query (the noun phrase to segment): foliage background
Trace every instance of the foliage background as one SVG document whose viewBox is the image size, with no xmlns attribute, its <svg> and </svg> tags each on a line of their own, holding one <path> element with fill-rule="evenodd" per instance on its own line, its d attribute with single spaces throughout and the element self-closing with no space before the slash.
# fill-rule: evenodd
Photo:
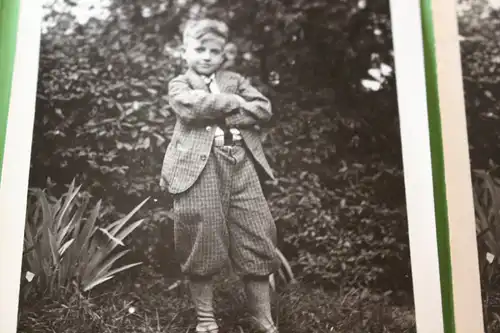
<svg viewBox="0 0 500 333">
<path fill-rule="evenodd" d="M 165 276 L 174 276 L 179 273 L 172 252 L 169 196 L 161 192 L 158 185 L 161 164 L 175 121 L 169 109 L 166 87 L 168 81 L 183 69 L 179 54 L 179 26 L 190 16 L 212 16 L 227 20 L 233 32 L 232 38 L 241 48 L 242 57 L 237 69 L 251 78 L 273 100 L 275 116 L 263 135 L 266 152 L 278 178 L 278 182 L 266 184 L 266 193 L 280 233 L 280 247 L 291 262 L 296 273 L 308 283 L 334 288 L 366 287 L 411 297 L 411 277 L 396 94 L 388 0 L 314 0 L 236 0 L 104 1 L 84 13 L 93 13 L 85 17 L 72 0 L 56 0 L 47 8 L 42 35 L 40 66 L 31 167 L 30 185 L 62 192 L 74 177 L 95 199 L 103 199 L 103 218 L 111 220 L 130 210 L 148 196 L 154 198 L 138 213 L 147 220 L 129 241 L 133 251 L 129 257 L 130 262 L 138 260 Z"/>
</svg>

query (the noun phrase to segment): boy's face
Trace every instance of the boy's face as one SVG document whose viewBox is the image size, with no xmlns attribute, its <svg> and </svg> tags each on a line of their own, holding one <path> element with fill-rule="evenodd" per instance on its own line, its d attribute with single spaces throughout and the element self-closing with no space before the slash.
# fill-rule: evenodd
<svg viewBox="0 0 500 333">
<path fill-rule="evenodd" d="M 225 42 L 224 40 L 215 36 L 205 36 L 205 38 L 200 39 L 188 38 L 184 44 L 184 51 L 183 55 L 184 59 L 187 63 L 188 67 L 192 69 L 199 74 L 209 76 L 217 70 L 219 69 L 224 60 L 224 53 L 223 53 Z"/>
</svg>

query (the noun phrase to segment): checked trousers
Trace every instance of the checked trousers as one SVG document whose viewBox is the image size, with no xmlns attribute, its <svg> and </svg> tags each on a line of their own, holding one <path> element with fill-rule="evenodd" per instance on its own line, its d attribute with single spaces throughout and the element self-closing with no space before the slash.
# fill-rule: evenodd
<svg viewBox="0 0 500 333">
<path fill-rule="evenodd" d="M 193 186 L 183 193 L 174 195 L 174 236 L 176 253 L 180 261 L 183 273 L 196 276 L 211 276 L 217 274 L 230 262 L 236 273 L 242 276 L 266 276 L 276 271 L 280 264 L 276 251 L 276 228 L 267 203 L 252 159 L 245 146 L 214 146 L 203 171 Z"/>
</svg>

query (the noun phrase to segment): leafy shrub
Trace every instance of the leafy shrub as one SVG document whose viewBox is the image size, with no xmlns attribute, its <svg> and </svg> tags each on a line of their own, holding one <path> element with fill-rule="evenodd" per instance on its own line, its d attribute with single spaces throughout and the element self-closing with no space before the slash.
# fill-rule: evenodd
<svg viewBox="0 0 500 333">
<path fill-rule="evenodd" d="M 111 223 L 105 224 L 100 221 L 101 211 L 101 201 L 97 202 L 93 208 L 89 209 L 90 199 L 88 195 L 84 195 L 80 192 L 81 186 L 75 187 L 74 182 L 69 185 L 67 192 L 58 198 L 50 195 L 42 189 L 30 189 L 26 224 L 23 260 L 25 276 L 29 282 L 25 284 L 29 291 L 33 288 L 40 293 L 58 296 L 63 296 L 77 288 L 85 292 L 111 279 L 118 273 L 136 266 L 141 263 L 133 263 L 118 267 L 114 266 L 117 261 L 127 254 L 129 250 L 114 251 L 118 245 L 124 246 L 123 240 L 137 228 L 144 220 L 129 222 L 132 217 L 144 204 L 148 199 L 144 200 L 125 216 Z"/>
<path fill-rule="evenodd" d="M 332 119 L 325 116 L 327 109 L 299 113 L 292 109 L 282 120 L 281 125 L 270 130 L 267 152 L 276 167 L 277 183 L 270 187 L 269 202 L 284 239 L 281 245 L 286 256 L 290 259 L 296 273 L 309 281 L 325 285 L 349 287 L 368 286 L 386 289 L 399 289 L 408 290 L 411 286 L 411 278 L 406 217 L 404 213 L 404 183 L 400 166 L 392 164 L 390 159 L 367 154 L 363 150 L 367 143 L 361 142 L 358 148 L 354 145 L 346 153 L 338 150 L 342 143 L 337 137 L 350 134 L 341 122 L 345 118 Z"/>
<path fill-rule="evenodd" d="M 461 53 L 463 78 L 467 116 L 468 135 L 472 168 L 477 169 L 488 170 L 496 165 L 500 164 L 498 143 L 500 139 L 499 123 L 500 119 L 499 87 L 500 63 L 500 49 L 498 45 L 498 31 L 500 27 L 500 9 L 492 6 L 490 1 L 482 0 L 473 1 L 469 0 L 460 0 L 459 3 L 465 5 L 458 8 L 463 8 L 459 13 L 459 30 L 461 37 Z"/>
<path fill-rule="evenodd" d="M 497 304 L 500 299 L 500 293 L 497 286 L 500 278 L 500 179 L 483 170 L 474 170 L 473 177 L 474 182 L 473 187 L 473 192 L 475 209 L 478 250 L 478 255 L 482 288 L 485 320 L 488 332 L 493 332 L 492 327 L 500 325 L 500 318 L 498 315 L 499 308 Z"/>
</svg>

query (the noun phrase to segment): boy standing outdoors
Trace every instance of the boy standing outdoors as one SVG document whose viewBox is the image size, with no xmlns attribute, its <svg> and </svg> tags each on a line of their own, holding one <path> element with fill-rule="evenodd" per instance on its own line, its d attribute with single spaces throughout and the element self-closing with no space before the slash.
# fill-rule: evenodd
<svg viewBox="0 0 500 333">
<path fill-rule="evenodd" d="M 263 193 L 257 171 L 259 168 L 268 178 L 275 179 L 266 159 L 256 126 L 270 119 L 272 115 L 270 101 L 240 75 L 222 68 L 225 59 L 224 49 L 228 39 L 228 27 L 220 21 L 205 19 L 187 23 L 183 35 L 183 57 L 187 64 L 187 71 L 169 82 L 169 101 L 177 119 L 172 138 L 165 155 L 160 183 L 174 196 L 174 235 L 176 252 L 179 257 L 182 271 L 189 279 L 190 291 L 197 315 L 196 332 L 219 333 L 213 307 L 212 277 L 221 272 L 229 259 L 235 271 L 243 280 L 250 310 L 257 328 L 266 333 L 277 333 L 271 314 L 269 275 L 279 267 L 280 262 L 276 253 L 276 227 Z"/>
</svg>

